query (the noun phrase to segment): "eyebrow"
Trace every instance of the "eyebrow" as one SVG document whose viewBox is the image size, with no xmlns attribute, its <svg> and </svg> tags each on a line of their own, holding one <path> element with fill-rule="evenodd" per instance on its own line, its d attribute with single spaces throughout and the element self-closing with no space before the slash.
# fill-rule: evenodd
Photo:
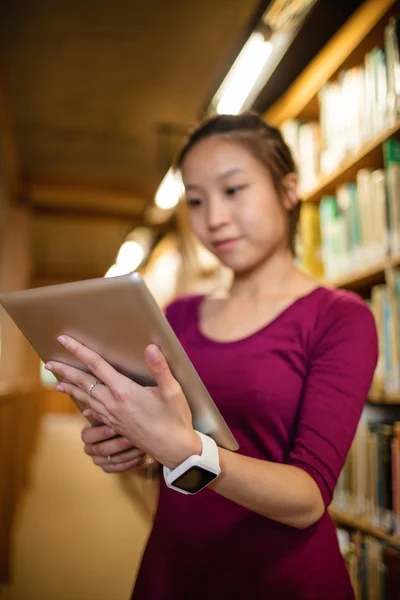
<svg viewBox="0 0 400 600">
<path fill-rule="evenodd" d="M 219 177 L 218 175 L 217 181 L 219 181 L 224 179 L 234 174 L 238 173 L 242 173 L 244 172 L 242 169 L 238 168 L 234 168 L 222 173 Z M 186 190 L 199 190 L 200 188 L 201 187 L 194 184 L 187 184 L 185 187 Z"/>
</svg>

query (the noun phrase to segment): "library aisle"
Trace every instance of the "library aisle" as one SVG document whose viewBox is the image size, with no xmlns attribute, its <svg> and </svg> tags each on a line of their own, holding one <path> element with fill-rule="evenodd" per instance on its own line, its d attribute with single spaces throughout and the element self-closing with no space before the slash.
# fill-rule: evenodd
<svg viewBox="0 0 400 600">
<path fill-rule="evenodd" d="M 31 483 L 23 499 L 17 521 L 13 562 L 14 580 L 12 585 L 6 586 L 0 595 L 3 600 L 127 600 L 150 525 L 150 518 L 135 502 L 120 477 L 106 474 L 92 465 L 91 461 L 82 451 L 80 437 L 83 421 L 80 415 L 53 415 L 44 416 L 38 449 L 35 458 Z"/>
</svg>

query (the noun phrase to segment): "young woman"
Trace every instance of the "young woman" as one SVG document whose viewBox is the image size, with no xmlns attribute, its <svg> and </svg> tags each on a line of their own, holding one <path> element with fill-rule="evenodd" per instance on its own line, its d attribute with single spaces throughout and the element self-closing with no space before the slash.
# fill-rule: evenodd
<svg viewBox="0 0 400 600">
<path fill-rule="evenodd" d="M 377 359 L 376 331 L 372 315 L 364 302 L 352 293 L 324 288 L 294 267 L 293 244 L 299 209 L 296 171 L 292 157 L 278 130 L 265 124 L 256 114 L 212 117 L 191 134 L 177 161 L 185 186 L 191 227 L 202 243 L 234 272 L 233 284 L 226 298 L 189 297 L 176 300 L 167 309 L 168 319 L 240 445 L 238 453 L 219 448 L 220 477 L 196 495 L 184 495 L 166 486 L 162 480 L 158 509 L 133 593 L 133 600 L 259 600 L 352 600 L 354 595 L 327 508 L 352 441 L 368 392 Z M 79 371 L 55 363 L 47 366 L 65 381 L 58 388 L 84 402 L 105 425 L 83 431 L 86 452 L 107 472 L 120 472 L 138 466 L 145 451 L 171 470 L 192 456 L 202 454 L 204 444 L 192 427 L 190 410 L 180 387 L 171 375 L 167 363 L 154 345 L 145 350 L 147 362 L 158 384 L 156 388 L 141 388 L 115 371 L 91 351 L 69 338 L 60 340 L 102 383 Z M 112 439 L 116 431 L 124 437 Z"/>
</svg>

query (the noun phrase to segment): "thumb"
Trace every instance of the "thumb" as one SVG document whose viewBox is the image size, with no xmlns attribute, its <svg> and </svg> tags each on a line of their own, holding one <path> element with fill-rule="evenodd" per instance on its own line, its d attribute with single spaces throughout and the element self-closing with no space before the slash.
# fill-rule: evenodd
<svg viewBox="0 0 400 600">
<path fill-rule="evenodd" d="M 162 396 L 167 400 L 181 391 L 179 384 L 173 376 L 171 372 L 168 364 L 164 356 L 156 345 L 152 344 L 145 349 L 145 357 L 146 363 L 150 371 L 156 382 Z"/>
</svg>

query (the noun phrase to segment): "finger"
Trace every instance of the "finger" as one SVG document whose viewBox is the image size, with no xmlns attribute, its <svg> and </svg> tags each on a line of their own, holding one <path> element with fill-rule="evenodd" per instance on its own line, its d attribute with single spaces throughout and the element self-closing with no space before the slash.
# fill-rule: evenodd
<svg viewBox="0 0 400 600">
<path fill-rule="evenodd" d="M 156 345 L 152 344 L 145 349 L 145 359 L 148 367 L 156 382 L 161 394 L 162 398 L 168 401 L 174 401 L 178 395 L 182 394 L 182 390 L 181 387 L 177 381 L 173 376 L 171 372 L 168 364 L 164 356 Z"/>
<path fill-rule="evenodd" d="M 95 444 L 113 438 L 116 434 L 115 430 L 109 427 L 103 425 L 95 427 L 89 424 L 84 427 L 81 435 L 82 441 L 86 444 Z"/>
<path fill-rule="evenodd" d="M 96 422 L 101 423 L 102 422 L 102 418 L 100 414 L 95 411 L 91 409 L 86 409 L 82 411 L 83 416 L 84 416 L 90 420 L 91 419 Z"/>
<path fill-rule="evenodd" d="M 98 413 L 102 420 L 107 419 L 106 424 L 112 428 L 112 424 L 109 421 L 111 416 L 103 403 L 93 397 L 89 397 L 82 389 L 68 382 L 64 382 L 56 386 L 56 389 L 71 396 L 92 410 Z"/>
<path fill-rule="evenodd" d="M 130 441 L 122 437 L 118 437 L 107 441 L 105 441 L 92 444 L 86 444 L 84 448 L 86 453 L 92 456 L 105 456 L 105 457 L 126 451 L 127 450 L 133 449 L 137 450 Z"/>
<path fill-rule="evenodd" d="M 91 350 L 76 340 L 68 336 L 63 335 L 57 338 L 58 342 L 69 352 L 75 356 L 79 360 L 99 379 L 107 386 L 111 389 L 114 389 L 117 378 L 125 377 L 120 374 L 97 353 Z"/>
<path fill-rule="evenodd" d="M 56 376 L 59 381 L 64 382 L 70 382 L 84 390 L 87 393 L 94 382 L 96 381 L 91 374 L 85 373 L 84 371 L 56 361 L 46 362 L 45 368 Z M 96 391 L 98 397 L 101 393 L 103 396 L 106 389 L 104 385 L 100 391 L 100 385 Z"/>
<path fill-rule="evenodd" d="M 107 464 L 119 464 L 129 462 L 133 460 L 143 461 L 144 456 L 143 452 L 135 448 L 122 453 L 112 455 L 104 456 L 92 456 L 92 459 L 95 464 L 99 466 L 103 466 Z"/>
<path fill-rule="evenodd" d="M 141 459 L 135 459 L 126 463 L 114 464 L 108 464 L 102 467 L 101 467 L 104 472 L 109 473 L 120 473 L 128 471 L 132 469 L 140 467 L 141 463 Z"/>
</svg>

